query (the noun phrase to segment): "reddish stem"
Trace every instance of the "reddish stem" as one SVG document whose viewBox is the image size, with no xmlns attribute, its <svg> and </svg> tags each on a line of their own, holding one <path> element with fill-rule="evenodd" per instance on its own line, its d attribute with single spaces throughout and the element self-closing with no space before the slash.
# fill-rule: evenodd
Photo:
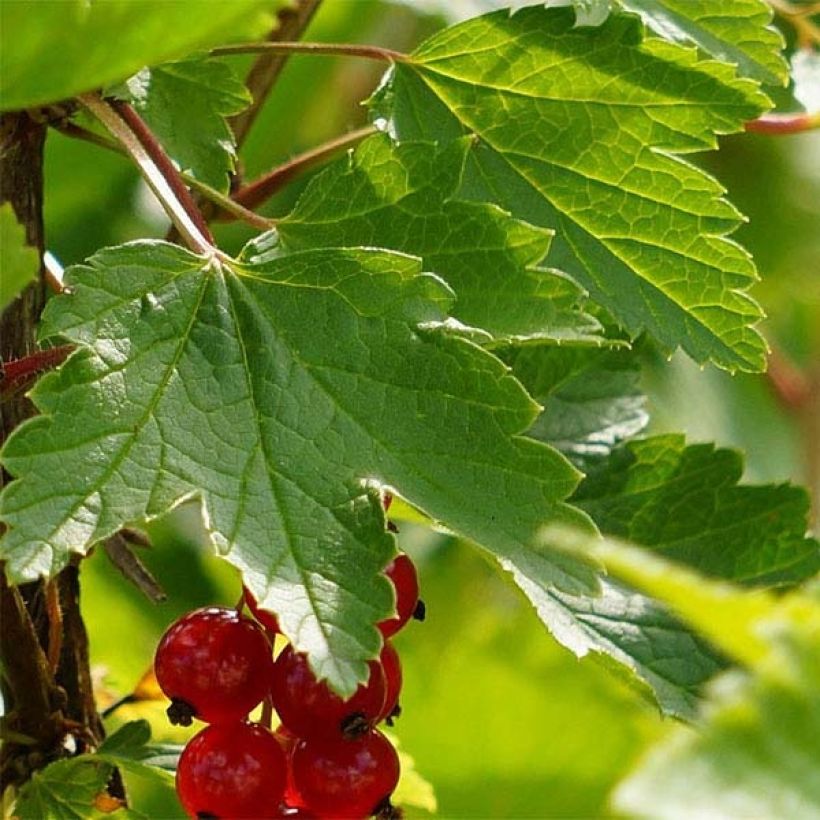
<svg viewBox="0 0 820 820">
<path fill-rule="evenodd" d="M 60 365 L 75 348 L 71 345 L 65 345 L 45 350 L 37 351 L 25 357 L 0 363 L 0 381 L 3 397 L 14 392 L 42 372 L 52 369 Z"/>
<path fill-rule="evenodd" d="M 214 240 L 207 223 L 186 186 L 184 185 L 177 169 L 173 164 L 161 145 L 136 111 L 128 104 L 119 100 L 113 99 L 108 102 L 117 112 L 140 142 L 157 167 L 193 223 L 207 241 L 213 245 Z"/>
<path fill-rule="evenodd" d="M 320 163 L 340 150 L 347 147 L 376 132 L 375 126 L 366 126 L 336 138 L 296 156 L 233 193 L 232 199 L 244 207 L 252 210 L 258 207 L 294 178 Z"/>
<path fill-rule="evenodd" d="M 820 112 L 812 113 L 782 114 L 768 114 L 746 123 L 744 128 L 748 132 L 769 135 L 787 135 L 805 132 L 813 129 L 820 128 Z"/>
</svg>

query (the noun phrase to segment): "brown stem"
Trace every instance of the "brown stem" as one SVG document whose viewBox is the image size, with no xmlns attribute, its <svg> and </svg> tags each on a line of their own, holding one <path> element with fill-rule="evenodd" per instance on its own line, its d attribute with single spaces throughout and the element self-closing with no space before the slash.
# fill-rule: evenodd
<svg viewBox="0 0 820 820">
<path fill-rule="evenodd" d="M 136 136 L 187 213 L 192 222 L 209 243 L 213 245 L 214 241 L 206 222 L 188 189 L 183 182 L 178 171 L 156 138 L 134 108 L 124 101 L 113 99 L 108 102 Z"/>
<path fill-rule="evenodd" d="M 775 136 L 795 134 L 815 129 L 820 128 L 820 111 L 811 113 L 779 114 L 767 114 L 745 124 L 745 130 L 749 132 Z"/>
<path fill-rule="evenodd" d="M 809 18 L 814 13 L 811 8 L 807 9 L 797 5 L 788 0 L 768 0 L 770 6 L 774 9 L 775 13 L 790 24 L 795 29 L 800 47 L 814 44 L 820 44 L 820 28 Z"/>
<path fill-rule="evenodd" d="M 61 741 L 69 731 L 77 737 L 79 749 L 98 743 L 103 736 L 103 729 L 95 710 L 87 653 L 75 579 L 76 567 L 61 571 L 55 580 L 63 626 L 59 639 L 47 621 L 48 597 L 42 580 L 19 587 L 7 582 L 4 568 L 0 566 L 0 651 L 4 704 L 3 731 L 9 738 L 0 749 L 0 792 L 8 784 L 22 784 L 38 769 L 66 753 Z M 42 175 L 43 151 L 46 126 L 22 111 L 0 117 L 0 202 L 10 202 L 20 223 L 25 227 L 27 242 L 38 251 L 41 258 L 39 276 L 0 316 L 0 354 L 3 360 L 19 362 L 35 352 L 35 327 L 46 298 L 43 270 Z M 21 390 L 0 403 L 0 434 L 3 441 L 19 423 L 36 412 Z M 49 665 L 49 651 L 60 658 L 55 675 Z M 10 478 L 2 472 L 3 483 Z"/>
<path fill-rule="evenodd" d="M 367 126 L 348 133 L 298 155 L 287 162 L 277 167 L 235 192 L 232 198 L 245 207 L 252 209 L 258 207 L 293 179 L 345 148 L 357 143 L 378 130 L 373 126 Z"/>
<path fill-rule="evenodd" d="M 211 50 L 211 56 L 224 56 L 240 54 L 257 54 L 268 53 L 291 54 L 306 54 L 326 56 L 343 56 L 358 57 L 392 63 L 409 61 L 408 55 L 391 49 L 377 46 L 340 43 L 330 43 L 282 41 L 283 42 L 262 42 L 237 44 L 218 47 Z"/>
<path fill-rule="evenodd" d="M 270 91 L 275 84 L 289 57 L 287 53 L 266 52 L 259 55 L 248 73 L 245 83 L 252 96 L 252 102 L 248 108 L 233 117 L 230 122 L 238 148 L 242 145 L 258 115 Z M 297 40 L 309 23 L 323 0 L 296 0 L 295 4 L 278 12 L 277 17 L 278 26 L 268 36 L 268 42 L 278 42 L 290 40 Z"/>
</svg>

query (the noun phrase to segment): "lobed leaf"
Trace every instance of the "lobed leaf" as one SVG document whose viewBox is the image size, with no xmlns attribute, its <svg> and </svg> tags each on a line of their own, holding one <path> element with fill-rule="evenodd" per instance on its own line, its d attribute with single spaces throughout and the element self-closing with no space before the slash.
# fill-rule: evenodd
<svg viewBox="0 0 820 820">
<path fill-rule="evenodd" d="M 686 445 L 682 435 L 664 435 L 626 444 L 614 451 L 607 464 L 590 474 L 573 495 L 573 502 L 590 515 L 602 532 L 648 547 L 670 559 L 694 567 L 702 573 L 749 585 L 768 586 L 795 584 L 820 571 L 820 544 L 806 535 L 809 500 L 804 489 L 788 485 L 738 486 L 743 470 L 742 457 L 735 451 L 715 448 L 712 444 Z"/>
<path fill-rule="evenodd" d="M 618 0 L 622 6 L 639 14 L 647 26 L 659 36 L 669 41 L 695 44 L 704 52 L 721 61 L 736 65 L 740 74 L 763 83 L 785 86 L 790 75 L 783 56 L 784 40 L 779 31 L 770 25 L 773 15 L 772 6 L 763 0 L 735 0 L 730 4 L 716 3 L 711 0 Z"/>
<path fill-rule="evenodd" d="M 276 225 L 284 248 L 366 246 L 387 248 L 421 256 L 425 269 L 438 273 L 454 289 L 457 299 L 450 313 L 460 322 L 489 332 L 496 342 L 554 341 L 598 342 L 599 323 L 578 309 L 582 289 L 561 273 L 537 267 L 548 251 L 552 232 L 526 224 L 491 204 L 459 201 L 455 195 L 472 142 L 466 138 L 441 148 L 420 141 L 394 145 L 385 135 L 376 135 L 363 142 L 353 154 L 335 163 L 312 180 L 291 213 Z"/>
<path fill-rule="evenodd" d="M 638 434 L 648 425 L 649 417 L 645 407 L 646 399 L 639 385 L 640 369 L 638 361 L 631 351 L 619 349 L 586 349 L 574 346 L 556 348 L 524 347 L 505 352 L 503 357 L 531 395 L 544 409 L 528 432 L 530 436 L 551 445 L 560 451 L 582 471 L 587 472 L 621 442 Z"/>
<path fill-rule="evenodd" d="M 236 157 L 235 138 L 225 118 L 243 110 L 251 101 L 250 93 L 228 65 L 217 60 L 200 58 L 184 60 L 143 69 L 114 92 L 130 101 L 139 112 L 170 155 L 184 171 L 189 171 L 199 180 L 223 192 L 228 191 L 228 173 L 234 170 Z"/>
<path fill-rule="evenodd" d="M 52 300 L 44 314 L 43 337 L 59 336 L 81 347 L 60 370 L 39 382 L 31 397 L 43 414 L 18 428 L 2 450 L 4 465 L 16 477 L 0 498 L 9 529 L 0 544 L 10 575 L 18 581 L 59 571 L 72 552 L 83 552 L 127 523 L 156 517 L 188 497 L 200 496 L 216 550 L 239 569 L 260 603 L 278 614 L 280 624 L 299 650 L 308 652 L 316 672 L 342 693 L 351 693 L 381 646 L 375 623 L 391 611 L 391 589 L 380 572 L 396 548 L 386 530 L 376 486 L 384 484 L 435 519 L 495 553 L 517 560 L 545 521 L 589 522 L 562 501 L 575 487 L 579 474 L 553 449 L 518 434 L 530 425 L 539 409 L 500 361 L 465 339 L 440 330 L 453 295 L 439 279 L 421 272 L 418 259 L 385 251 L 338 249 L 306 251 L 252 265 L 207 260 L 162 242 L 139 242 L 102 251 L 66 276 L 72 293 Z M 578 593 L 595 590 L 595 573 L 583 563 L 558 554 L 553 564 L 546 555 L 540 563 L 542 582 Z"/>
<path fill-rule="evenodd" d="M 570 274 L 633 335 L 647 329 L 668 351 L 680 346 L 699 362 L 710 360 L 729 370 L 760 370 L 764 363 L 765 343 L 752 326 L 762 312 L 745 291 L 757 277 L 749 255 L 725 236 L 739 225 L 741 215 L 721 197 L 723 190 L 715 180 L 675 155 L 715 147 L 716 135 L 740 130 L 744 122 L 759 115 L 770 103 L 753 82 L 736 78 L 732 66 L 699 59 L 693 50 L 642 35 L 640 21 L 629 15 L 613 15 L 599 28 L 573 28 L 572 10 L 531 7 L 510 15 L 506 10 L 471 20 L 434 35 L 394 70 L 374 101 L 399 139 L 449 140 L 473 133 L 479 141 L 468 162 L 460 196 L 496 202 L 516 217 L 556 231 L 548 261 Z"/>
</svg>

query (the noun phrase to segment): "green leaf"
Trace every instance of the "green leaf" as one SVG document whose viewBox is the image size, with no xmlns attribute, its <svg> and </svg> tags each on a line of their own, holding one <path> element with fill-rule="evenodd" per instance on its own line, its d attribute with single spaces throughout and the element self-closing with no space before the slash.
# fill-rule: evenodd
<svg viewBox="0 0 820 820">
<path fill-rule="evenodd" d="M 175 59 L 226 41 L 236 42 L 261 36 L 272 28 L 275 11 L 285 4 L 280 0 L 234 0 L 230 3 L 209 3 L 205 14 L 200 0 L 122 0 L 90 3 L 85 0 L 46 0 L 38 3 L 6 2 L 0 4 L 0 95 L 3 110 L 23 108 L 53 102 L 125 79 L 144 66 Z"/>
<path fill-rule="evenodd" d="M 150 744 L 151 732 L 150 724 L 145 720 L 136 720 L 125 724 L 104 740 L 97 752 L 97 756 L 121 769 L 126 770 L 134 774 L 160 780 L 166 785 L 176 770 L 179 757 L 183 748 L 180 744 Z"/>
<path fill-rule="evenodd" d="M 736 78 L 732 66 L 698 59 L 693 50 L 642 35 L 640 21 L 631 16 L 612 16 L 600 28 L 573 28 L 573 11 L 532 7 L 511 15 L 505 11 L 472 20 L 435 35 L 414 52 L 409 63 L 398 64 L 376 100 L 398 138 L 446 140 L 473 133 L 480 140 L 468 163 L 461 196 L 494 201 L 520 219 L 557 230 L 548 261 L 575 277 L 632 335 L 648 329 L 667 351 L 681 346 L 698 362 L 709 360 L 729 370 L 761 370 L 766 346 L 752 325 L 761 316 L 760 307 L 744 292 L 757 277 L 749 255 L 725 236 L 737 227 L 742 217 L 721 196 L 723 189 L 715 180 L 675 155 L 715 147 L 716 135 L 740 130 L 744 122 L 759 115 L 770 103 L 753 82 Z"/>
<path fill-rule="evenodd" d="M 72 294 L 53 299 L 44 314 L 43 337 L 59 336 L 81 347 L 61 369 L 42 380 L 31 395 L 43 415 L 24 424 L 8 440 L 2 454 L 7 470 L 17 476 L 0 498 L 9 529 L 0 543 L 11 576 L 18 580 L 56 572 L 73 552 L 83 552 L 127 523 L 154 518 L 189 497 L 200 496 L 217 552 L 239 568 L 259 603 L 277 613 L 284 631 L 299 650 L 309 652 L 315 671 L 345 695 L 368 673 L 365 661 L 378 653 L 381 639 L 373 624 L 391 611 L 391 588 L 380 572 L 396 547 L 386 530 L 376 485 L 386 485 L 433 518 L 499 555 L 526 561 L 527 545 L 545 521 L 589 522 L 561 501 L 575 488 L 579 474 L 555 450 L 518 434 L 530 425 L 539 409 L 500 361 L 465 339 L 441 330 L 452 294 L 439 279 L 421 273 L 417 258 L 382 251 L 339 249 L 301 252 L 253 266 L 207 260 L 162 242 L 139 242 L 103 251 L 66 275 Z M 578 593 L 595 590 L 595 573 L 583 563 L 559 554 L 539 557 L 542 582 Z"/>
<path fill-rule="evenodd" d="M 528 391 L 544 408 L 529 431 L 529 435 L 558 449 L 580 469 L 586 472 L 598 461 L 607 456 L 617 444 L 640 433 L 647 425 L 649 418 L 645 407 L 646 399 L 639 386 L 640 368 L 637 360 L 629 350 L 595 350 L 569 346 L 560 348 L 523 347 L 504 354 L 504 359 Z"/>
<path fill-rule="evenodd" d="M 26 243 L 25 229 L 19 223 L 10 203 L 4 203 L 0 208 L 0 310 L 4 309 L 38 274 L 40 262 L 38 251 Z"/>
<path fill-rule="evenodd" d="M 602 532 L 638 543 L 707 574 L 746 584 L 766 586 L 792 584 L 820 571 L 820 545 L 806 535 L 809 500 L 804 489 L 788 485 L 737 486 L 744 469 L 740 453 L 706 444 L 686 446 L 682 435 L 665 435 L 629 443 L 615 451 L 607 464 L 587 477 L 573 497 L 574 503 L 590 515 Z"/>
<path fill-rule="evenodd" d="M 736 65 L 740 74 L 762 82 L 777 85 L 786 85 L 790 72 L 783 56 L 784 41 L 779 31 L 769 25 L 773 17 L 772 7 L 764 0 L 733 0 L 729 4 L 717 3 L 712 0 L 618 0 L 623 7 L 638 13 L 649 28 L 666 40 L 697 45 L 703 52 L 719 60 Z"/>
<path fill-rule="evenodd" d="M 124 813 L 119 811 L 112 814 L 103 813 L 95 806 L 95 799 L 104 791 L 113 770 L 112 766 L 106 762 L 89 755 L 57 761 L 38 772 L 20 789 L 15 808 L 15 816 L 23 820 L 97 820 L 104 817 L 125 817 Z"/>
<path fill-rule="evenodd" d="M 252 101 L 249 92 L 227 64 L 214 59 L 190 59 L 141 70 L 114 92 L 129 100 L 143 117 L 168 152 L 184 172 L 188 171 L 201 181 L 223 192 L 227 191 L 229 173 L 235 168 L 236 150 L 234 136 L 225 118 L 243 110 Z"/>
<path fill-rule="evenodd" d="M 382 247 L 421 256 L 425 270 L 436 272 L 454 289 L 457 299 L 451 314 L 464 324 L 488 331 L 497 341 L 548 340 L 598 341 L 599 323 L 577 309 L 582 290 L 563 274 L 537 267 L 548 251 L 551 232 L 512 218 L 496 206 L 486 203 L 464 202 L 454 198 L 472 142 L 465 138 L 440 149 L 428 143 L 409 142 L 396 146 L 384 135 L 375 135 L 360 145 L 355 153 L 333 164 L 309 184 L 292 213 L 278 223 L 277 230 L 286 248 L 362 246 Z"/>
<path fill-rule="evenodd" d="M 540 582 L 541 571 L 535 561 L 513 565 L 502 560 L 502 566 L 511 571 L 514 579 L 533 605 L 542 621 L 551 625 L 552 634 L 579 658 L 589 655 L 613 671 L 622 675 L 665 713 L 686 720 L 694 720 L 703 684 L 723 668 L 726 662 L 707 644 L 657 602 L 612 579 L 600 578 L 598 596 L 575 595 L 550 588 Z M 549 539 L 550 555 L 555 541 Z M 583 543 L 584 548 L 590 546 L 587 538 Z M 579 548 L 576 553 L 584 555 L 584 549 Z"/>
</svg>

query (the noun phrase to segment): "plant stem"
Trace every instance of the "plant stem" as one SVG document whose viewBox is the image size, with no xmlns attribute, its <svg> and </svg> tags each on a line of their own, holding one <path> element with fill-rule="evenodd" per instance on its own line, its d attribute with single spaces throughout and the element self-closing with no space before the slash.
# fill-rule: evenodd
<svg viewBox="0 0 820 820">
<path fill-rule="evenodd" d="M 262 216 L 249 209 L 228 196 L 220 192 L 208 185 L 187 174 L 180 174 L 188 185 L 217 206 L 225 213 L 254 227 L 263 230 L 268 230 L 275 225 L 275 221 Z"/>
<path fill-rule="evenodd" d="M 297 54 L 295 53 L 329 56 L 343 56 L 358 57 L 394 63 L 399 62 L 409 62 L 409 57 L 404 53 L 377 46 L 339 43 L 301 42 L 296 41 L 244 43 L 218 47 L 211 50 L 211 56 L 225 56 L 239 54 L 260 54 L 264 53 Z"/>
<path fill-rule="evenodd" d="M 265 52 L 259 55 L 248 73 L 245 83 L 252 96 L 252 103 L 248 108 L 231 118 L 230 124 L 236 139 L 237 149 L 243 144 L 270 91 L 275 84 L 289 57 L 288 53 Z M 296 0 L 296 5 L 280 10 L 277 15 L 278 26 L 269 34 L 268 42 L 297 41 L 300 35 L 307 27 L 322 1 L 323 0 Z"/>
<path fill-rule="evenodd" d="M 192 188 L 225 211 L 232 214 L 236 218 L 262 230 L 266 230 L 272 227 L 272 222 L 235 202 L 229 197 L 185 172 L 178 172 L 185 184 Z M 116 142 L 87 129 L 72 123 L 61 122 L 52 124 L 55 129 L 66 136 L 84 141 L 117 153 L 126 157 L 126 151 Z"/>
<path fill-rule="evenodd" d="M 755 120 L 750 121 L 745 124 L 745 130 L 749 132 L 770 135 L 787 135 L 805 132 L 814 129 L 820 128 L 820 111 L 811 113 L 779 114 L 770 114 L 764 115 Z"/>
<path fill-rule="evenodd" d="M 820 27 L 808 18 L 816 12 L 811 7 L 805 8 L 796 5 L 788 0 L 768 0 L 769 4 L 779 16 L 788 22 L 795 30 L 801 45 L 812 44 L 820 44 Z"/>
<path fill-rule="evenodd" d="M 356 143 L 377 131 L 376 127 L 371 125 L 352 131 L 296 156 L 233 193 L 233 200 L 248 208 L 256 208 L 294 178 L 320 163 L 339 151 Z"/>
<path fill-rule="evenodd" d="M 133 109 L 125 103 L 107 103 L 96 94 L 82 94 L 78 99 L 110 132 L 134 161 L 148 184 L 157 197 L 188 246 L 197 253 L 212 255 L 215 250 L 210 232 L 178 173 L 162 148 Z"/>
</svg>

